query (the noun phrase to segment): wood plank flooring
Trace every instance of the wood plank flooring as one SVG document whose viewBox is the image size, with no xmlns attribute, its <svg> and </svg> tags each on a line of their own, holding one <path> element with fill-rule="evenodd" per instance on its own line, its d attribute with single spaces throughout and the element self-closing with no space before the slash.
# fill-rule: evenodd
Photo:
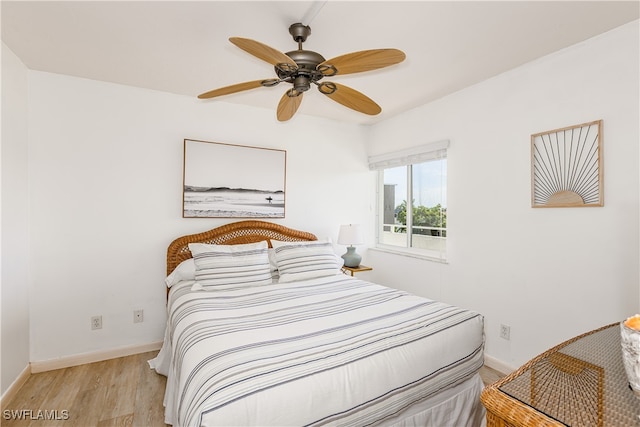
<svg viewBox="0 0 640 427">
<path fill-rule="evenodd" d="M 148 367 L 147 361 L 156 355 L 157 351 L 145 353 L 31 375 L 23 387 L 9 403 L 3 408 L 0 423 L 4 427 L 108 427 L 133 426 L 148 427 L 165 426 L 163 400 L 166 378 Z M 482 367 L 481 376 L 485 384 L 492 383 L 504 375 L 488 367 Z M 7 409 L 17 415 L 22 415 L 22 419 L 11 419 L 11 412 L 7 414 Z"/>
<path fill-rule="evenodd" d="M 37 427 L 76 426 L 80 427 L 141 426 L 164 426 L 164 409 L 162 405 L 166 378 L 148 367 L 147 361 L 156 355 L 157 351 L 145 353 L 31 375 L 20 391 L 2 410 L 2 427 Z M 22 419 L 12 419 L 11 413 L 7 414 L 6 410 L 15 411 L 15 418 L 22 414 Z"/>
<path fill-rule="evenodd" d="M 487 366 L 483 366 L 480 371 L 481 377 L 485 386 L 493 383 L 507 375 Z"/>
</svg>

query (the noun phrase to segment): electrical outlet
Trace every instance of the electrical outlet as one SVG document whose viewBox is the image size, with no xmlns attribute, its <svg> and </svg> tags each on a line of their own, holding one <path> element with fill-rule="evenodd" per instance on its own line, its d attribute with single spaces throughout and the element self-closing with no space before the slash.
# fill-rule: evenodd
<svg viewBox="0 0 640 427">
<path fill-rule="evenodd" d="M 133 322 L 136 323 L 142 323 L 144 319 L 143 310 L 135 310 L 134 313 Z"/>
<path fill-rule="evenodd" d="M 102 316 L 93 316 L 91 319 L 91 329 L 93 330 L 102 329 Z"/>
<path fill-rule="evenodd" d="M 500 326 L 500 337 L 506 340 L 510 340 L 510 326 L 502 324 Z"/>
</svg>

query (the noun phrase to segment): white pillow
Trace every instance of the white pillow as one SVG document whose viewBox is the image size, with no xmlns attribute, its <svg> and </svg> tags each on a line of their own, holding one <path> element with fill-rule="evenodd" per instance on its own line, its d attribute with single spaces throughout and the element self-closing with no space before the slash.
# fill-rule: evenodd
<svg viewBox="0 0 640 427">
<path fill-rule="evenodd" d="M 277 263 L 275 257 L 275 249 L 273 248 L 269 248 L 268 251 L 269 260 L 272 279 L 274 284 L 279 282 L 279 273 L 277 267 Z"/>
<path fill-rule="evenodd" d="M 275 256 L 275 250 L 274 248 L 270 248 L 269 247 L 268 252 L 270 267 L 271 271 L 276 273 L 277 275 L 277 262 Z"/>
<path fill-rule="evenodd" d="M 343 263 L 343 259 L 335 254 L 333 250 L 333 246 L 330 241 L 286 242 L 272 240 L 271 243 L 275 251 L 275 257 L 278 268 L 279 276 L 279 283 L 283 283 L 306 279 L 340 274 Z"/>
<path fill-rule="evenodd" d="M 170 288 L 181 281 L 195 280 L 196 267 L 194 260 L 191 258 L 181 262 L 165 280 L 167 287 Z"/>
<path fill-rule="evenodd" d="M 268 245 L 265 240 L 257 243 L 233 245 L 221 245 L 194 243 L 188 244 L 193 257 L 196 269 L 195 274 L 196 283 L 194 289 L 204 288 L 210 290 L 232 287 L 256 286 L 272 283 L 271 272 L 268 254 Z"/>
</svg>

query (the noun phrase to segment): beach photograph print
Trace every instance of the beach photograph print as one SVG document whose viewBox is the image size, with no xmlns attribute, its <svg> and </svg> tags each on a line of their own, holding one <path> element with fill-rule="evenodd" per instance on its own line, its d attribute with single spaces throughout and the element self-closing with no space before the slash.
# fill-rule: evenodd
<svg viewBox="0 0 640 427">
<path fill-rule="evenodd" d="M 281 150 L 184 139 L 183 195 L 183 218 L 285 218 L 286 150 Z"/>
</svg>

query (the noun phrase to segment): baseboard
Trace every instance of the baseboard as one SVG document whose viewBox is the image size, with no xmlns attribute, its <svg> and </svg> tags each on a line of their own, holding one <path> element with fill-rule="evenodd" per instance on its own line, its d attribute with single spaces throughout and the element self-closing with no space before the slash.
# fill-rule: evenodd
<svg viewBox="0 0 640 427">
<path fill-rule="evenodd" d="M 506 375 L 516 370 L 517 368 L 509 365 L 489 355 L 485 354 L 484 357 L 484 362 L 486 366 L 495 370 L 505 375 Z"/>
<path fill-rule="evenodd" d="M 29 378 L 31 374 L 31 369 L 29 364 L 24 369 L 18 376 L 15 381 L 14 381 L 0 398 L 0 408 L 4 408 L 6 403 L 10 402 Z"/>
<path fill-rule="evenodd" d="M 145 352 L 159 350 L 162 345 L 162 341 L 130 346 L 75 355 L 48 360 L 31 362 L 30 367 L 31 373 L 36 373 L 75 366 L 107 360 L 115 358 L 128 356 Z"/>
</svg>

